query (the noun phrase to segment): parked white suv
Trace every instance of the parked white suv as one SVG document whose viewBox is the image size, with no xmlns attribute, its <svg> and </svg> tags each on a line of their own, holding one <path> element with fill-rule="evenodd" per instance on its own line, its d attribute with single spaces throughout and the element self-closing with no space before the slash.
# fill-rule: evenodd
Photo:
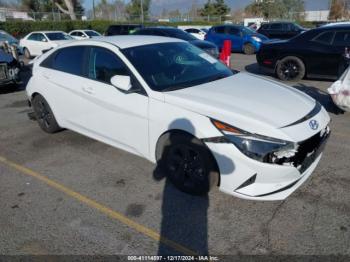
<svg viewBox="0 0 350 262">
<path fill-rule="evenodd" d="M 43 52 L 53 48 L 65 42 L 74 40 L 73 38 L 64 32 L 60 31 L 39 31 L 30 33 L 22 39 L 20 41 L 19 45 L 23 48 L 23 52 L 26 58 L 30 59 L 32 57 L 41 55 Z"/>
<path fill-rule="evenodd" d="M 214 185 L 218 185 L 223 192 L 242 198 L 257 200 L 284 200 L 309 177 L 320 160 L 325 143 L 330 133 L 328 126 L 330 119 L 324 108 L 317 102 L 302 92 L 276 82 L 246 73 L 233 73 L 230 69 L 202 50 L 179 39 L 151 36 L 117 36 L 96 40 L 78 41 L 63 45 L 44 54 L 34 62 L 33 74 L 26 89 L 40 127 L 46 132 L 53 133 L 65 128 L 70 129 L 113 146 L 120 148 L 158 163 L 160 168 L 180 190 L 193 194 L 204 194 Z"/>
</svg>

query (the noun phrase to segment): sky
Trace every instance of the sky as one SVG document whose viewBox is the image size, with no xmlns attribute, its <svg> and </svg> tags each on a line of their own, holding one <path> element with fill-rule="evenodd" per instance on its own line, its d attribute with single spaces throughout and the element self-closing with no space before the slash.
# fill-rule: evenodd
<svg viewBox="0 0 350 262">
<path fill-rule="evenodd" d="M 151 7 L 152 13 L 160 13 L 163 8 L 170 10 L 179 9 L 183 11 L 187 9 L 191 6 L 192 1 L 188 0 L 151 0 Z M 329 0 L 305 0 L 305 10 L 323 10 L 328 8 Z M 230 6 L 232 10 L 243 8 L 247 5 L 253 1 L 251 0 L 226 0 L 226 3 Z M 85 9 L 88 10 L 92 8 L 92 0 L 83 0 Z M 206 0 L 197 0 L 198 4 L 206 2 Z M 100 0 L 95 0 L 95 5 L 99 3 Z M 125 0 L 126 3 L 129 0 Z"/>
</svg>

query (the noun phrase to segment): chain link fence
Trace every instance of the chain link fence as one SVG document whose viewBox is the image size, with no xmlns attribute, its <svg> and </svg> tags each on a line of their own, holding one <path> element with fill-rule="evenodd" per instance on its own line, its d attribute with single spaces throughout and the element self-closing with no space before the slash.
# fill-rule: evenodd
<svg viewBox="0 0 350 262">
<path fill-rule="evenodd" d="M 186 14 L 180 14 L 176 16 L 164 16 L 146 15 L 143 17 L 140 15 L 129 16 L 125 11 L 111 8 L 107 10 L 96 10 L 94 13 L 91 9 L 85 13 L 75 13 L 77 20 L 107 20 L 119 22 L 189 22 L 201 22 L 220 23 L 228 20 L 231 21 L 231 18 L 228 16 L 193 16 Z M 7 21 L 19 20 L 26 21 L 58 21 L 71 20 L 69 15 L 56 10 L 52 10 L 52 12 L 43 12 L 21 11 L 8 9 L 4 8 L 0 8 L 0 21 L 4 22 Z"/>
</svg>

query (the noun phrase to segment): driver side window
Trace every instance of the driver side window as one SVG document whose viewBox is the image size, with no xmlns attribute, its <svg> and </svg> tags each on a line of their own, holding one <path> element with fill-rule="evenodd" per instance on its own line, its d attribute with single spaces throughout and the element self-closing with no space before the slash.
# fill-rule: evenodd
<svg viewBox="0 0 350 262">
<path fill-rule="evenodd" d="M 130 75 L 127 68 L 123 62 L 118 58 L 116 54 L 104 48 L 98 47 L 91 47 L 89 52 L 88 77 L 91 79 L 110 84 L 110 80 L 113 76 L 118 75 Z"/>
</svg>

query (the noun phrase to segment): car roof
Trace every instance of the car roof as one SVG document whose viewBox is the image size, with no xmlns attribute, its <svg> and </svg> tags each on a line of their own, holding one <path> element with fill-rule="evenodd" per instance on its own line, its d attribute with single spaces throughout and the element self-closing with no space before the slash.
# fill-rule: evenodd
<svg viewBox="0 0 350 262">
<path fill-rule="evenodd" d="M 327 25 L 319 27 L 319 28 L 326 29 L 350 29 L 350 23 L 348 24 L 339 24 Z"/>
<path fill-rule="evenodd" d="M 221 25 L 214 26 L 211 28 L 222 27 L 231 27 L 240 28 L 245 27 L 243 25 L 233 24 L 225 24 Z"/>
<path fill-rule="evenodd" d="M 71 32 L 82 31 L 93 31 L 97 32 L 95 30 L 91 29 L 76 29 L 71 31 L 70 30 L 70 34 Z"/>
<path fill-rule="evenodd" d="M 34 31 L 29 34 L 36 33 L 45 33 L 43 34 L 50 33 L 66 33 L 62 31 L 56 31 L 58 30 L 54 31 Z"/>
<path fill-rule="evenodd" d="M 152 30 L 179 30 L 183 31 L 181 29 L 169 26 L 156 26 L 152 27 L 146 27 L 139 30 L 149 30 L 147 29 Z"/>
<path fill-rule="evenodd" d="M 274 21 L 270 22 L 264 22 L 261 24 L 271 24 L 282 23 L 295 24 L 295 22 L 287 21 Z"/>
<path fill-rule="evenodd" d="M 120 48 L 122 49 L 131 47 L 142 46 L 146 45 L 163 43 L 176 42 L 187 42 L 182 40 L 174 38 L 159 36 L 155 36 L 135 35 L 120 35 L 116 36 L 108 36 L 94 39 L 88 41 L 105 42 L 115 45 Z"/>
<path fill-rule="evenodd" d="M 111 25 L 108 27 L 114 27 L 129 26 L 143 26 L 140 24 L 114 24 L 116 25 Z"/>
</svg>

